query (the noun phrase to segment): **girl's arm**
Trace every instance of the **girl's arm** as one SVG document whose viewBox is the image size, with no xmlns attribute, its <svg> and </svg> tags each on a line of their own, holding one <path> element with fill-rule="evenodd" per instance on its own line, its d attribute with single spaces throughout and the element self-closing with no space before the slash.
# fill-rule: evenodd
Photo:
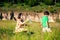
<svg viewBox="0 0 60 40">
<path fill-rule="evenodd" d="M 26 23 L 26 22 L 30 20 L 25 20 L 22 24 Z"/>
</svg>

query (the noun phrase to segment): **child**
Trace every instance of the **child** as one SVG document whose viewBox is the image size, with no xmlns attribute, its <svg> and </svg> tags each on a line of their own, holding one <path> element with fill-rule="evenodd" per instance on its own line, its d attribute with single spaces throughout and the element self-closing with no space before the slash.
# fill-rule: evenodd
<svg viewBox="0 0 60 40">
<path fill-rule="evenodd" d="M 50 32 L 52 31 L 50 30 L 48 21 L 49 21 L 48 17 L 49 13 L 50 12 L 46 11 L 45 10 L 44 15 L 41 19 L 41 23 L 43 28 L 43 32 L 47 32 L 45 31 Z"/>
<path fill-rule="evenodd" d="M 26 21 L 24 22 L 25 21 L 21 18 L 21 14 L 19 14 L 17 20 L 17 24 L 15 30 L 15 32 L 18 32 L 27 31 L 27 29 L 24 29 L 23 26 Z"/>
</svg>

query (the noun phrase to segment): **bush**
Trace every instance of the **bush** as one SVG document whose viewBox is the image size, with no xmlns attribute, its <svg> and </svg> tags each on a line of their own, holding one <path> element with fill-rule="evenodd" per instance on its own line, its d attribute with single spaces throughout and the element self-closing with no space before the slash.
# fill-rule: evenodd
<svg viewBox="0 0 60 40">
<path fill-rule="evenodd" d="M 24 4 L 25 2 L 25 4 L 30 6 L 31 7 L 36 6 L 34 5 L 38 5 L 38 0 L 25 0 Z"/>
<path fill-rule="evenodd" d="M 47 9 L 52 13 L 53 13 L 57 10 L 56 9 L 55 7 L 51 7 Z"/>
<path fill-rule="evenodd" d="M 4 7 L 10 7 L 11 5 L 11 3 L 3 3 Z"/>
<path fill-rule="evenodd" d="M 44 3 L 48 5 L 51 5 L 53 2 L 53 0 L 43 0 Z"/>
<path fill-rule="evenodd" d="M 60 3 L 56 3 L 55 5 L 56 7 L 60 7 Z"/>
</svg>

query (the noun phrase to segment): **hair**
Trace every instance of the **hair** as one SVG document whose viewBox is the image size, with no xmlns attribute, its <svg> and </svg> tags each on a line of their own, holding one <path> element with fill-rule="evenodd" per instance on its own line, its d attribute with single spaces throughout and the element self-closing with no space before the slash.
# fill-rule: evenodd
<svg viewBox="0 0 60 40">
<path fill-rule="evenodd" d="M 21 17 L 22 13 L 19 13 L 18 15 L 18 19 L 22 19 L 19 21 L 24 22 L 24 21 Z"/>
<path fill-rule="evenodd" d="M 18 19 L 21 19 L 20 15 L 19 17 L 18 15 Z"/>
<path fill-rule="evenodd" d="M 19 13 L 18 15 L 18 19 L 22 19 L 21 18 L 22 13 Z"/>
<path fill-rule="evenodd" d="M 44 15 L 49 15 L 49 13 L 50 12 L 46 11 L 45 10 Z"/>
<path fill-rule="evenodd" d="M 23 13 L 19 13 L 19 16 L 23 15 L 21 14 Z"/>
</svg>

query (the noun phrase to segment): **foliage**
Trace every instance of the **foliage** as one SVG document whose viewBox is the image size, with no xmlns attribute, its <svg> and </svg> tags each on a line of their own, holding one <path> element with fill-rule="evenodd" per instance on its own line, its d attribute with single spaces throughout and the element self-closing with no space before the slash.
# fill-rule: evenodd
<svg viewBox="0 0 60 40">
<path fill-rule="evenodd" d="M 57 10 L 53 7 L 50 7 L 48 10 L 52 13 L 53 13 Z"/>
<path fill-rule="evenodd" d="M 43 0 L 45 4 L 50 5 L 53 3 L 53 0 Z"/>
<path fill-rule="evenodd" d="M 56 3 L 55 5 L 56 7 L 60 7 L 60 3 Z"/>
<path fill-rule="evenodd" d="M 56 12 L 55 11 L 55 10 L 59 10 L 60 6 L 60 1 L 58 0 L 54 1 L 56 0 L 0 0 L 0 9 L 2 9 L 4 11 L 14 10 L 19 11 L 40 11 L 41 12 L 45 10 L 48 10 L 52 13 Z M 53 6 L 52 5 L 54 6 L 49 9 L 48 5 L 49 6 Z M 56 3 L 55 4 L 55 2 L 56 2 Z M 59 8 L 58 9 L 58 7 L 59 7 Z"/>
<path fill-rule="evenodd" d="M 30 5 L 28 6 L 33 6 L 38 5 L 38 0 L 25 0 L 25 4 Z"/>
</svg>

